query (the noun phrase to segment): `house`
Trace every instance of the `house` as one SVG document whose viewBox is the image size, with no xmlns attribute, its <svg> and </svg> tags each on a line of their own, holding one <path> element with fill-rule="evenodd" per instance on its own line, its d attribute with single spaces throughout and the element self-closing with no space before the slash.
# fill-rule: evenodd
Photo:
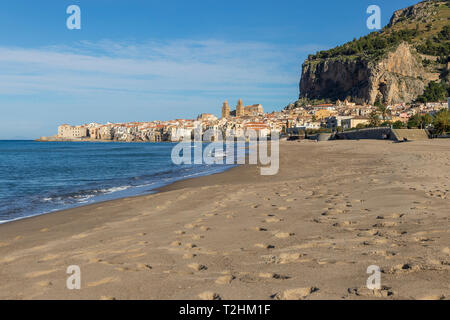
<svg viewBox="0 0 450 320">
<path fill-rule="evenodd" d="M 80 139 L 88 136 L 88 130 L 86 127 L 82 126 L 71 126 L 67 124 L 62 125 L 58 127 L 58 132 L 57 136 L 60 138 L 67 139 Z"/>
<path fill-rule="evenodd" d="M 345 129 L 355 128 L 359 125 L 365 125 L 370 123 L 370 121 L 368 118 L 362 117 L 355 117 L 351 118 L 343 119 L 341 121 L 341 126 Z"/>
</svg>

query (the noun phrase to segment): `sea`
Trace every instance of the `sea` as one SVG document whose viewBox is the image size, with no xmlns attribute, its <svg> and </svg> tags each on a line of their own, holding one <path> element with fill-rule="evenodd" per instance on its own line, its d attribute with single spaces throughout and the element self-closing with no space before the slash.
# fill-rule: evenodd
<svg viewBox="0 0 450 320">
<path fill-rule="evenodd" d="M 0 141 L 0 223 L 6 222 L 47 213 L 120 198 L 154 193 L 156 189 L 179 180 L 218 173 L 229 169 L 236 165 L 216 164 L 191 164 L 174 165 L 171 158 L 173 143 L 132 143 L 110 142 L 50 142 L 16 141 Z"/>
</svg>

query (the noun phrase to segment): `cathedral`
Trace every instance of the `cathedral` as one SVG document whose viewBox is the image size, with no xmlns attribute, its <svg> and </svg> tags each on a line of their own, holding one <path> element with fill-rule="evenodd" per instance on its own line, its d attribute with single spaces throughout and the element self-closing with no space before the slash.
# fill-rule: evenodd
<svg viewBox="0 0 450 320">
<path fill-rule="evenodd" d="M 238 117 L 236 118 L 247 116 L 256 116 L 262 114 L 264 114 L 264 110 L 261 104 L 256 104 L 244 107 L 242 100 L 243 99 L 239 99 L 235 110 L 231 112 L 227 101 L 224 102 L 222 108 L 222 118 L 229 118 L 232 116 Z"/>
</svg>

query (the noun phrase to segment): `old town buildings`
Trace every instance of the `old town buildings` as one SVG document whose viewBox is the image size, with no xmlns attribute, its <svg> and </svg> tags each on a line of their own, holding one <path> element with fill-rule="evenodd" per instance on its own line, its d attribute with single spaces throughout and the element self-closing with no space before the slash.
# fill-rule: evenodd
<svg viewBox="0 0 450 320">
<path fill-rule="evenodd" d="M 220 119 L 209 113 L 202 113 L 195 119 L 180 119 L 165 121 L 137 122 L 100 124 L 96 123 L 74 126 L 66 124 L 59 126 L 57 135 L 52 138 L 56 140 L 101 141 L 148 142 L 157 142 L 164 141 L 175 142 L 195 139 L 195 129 L 200 127 L 203 133 L 208 129 L 211 135 L 208 139 L 217 141 L 220 137 L 239 136 L 248 137 L 255 134 L 260 137 L 269 136 L 275 132 L 283 134 L 284 133 L 323 129 L 329 130 L 359 128 L 369 124 L 369 116 L 378 109 L 374 106 L 366 105 L 359 105 L 346 101 L 333 104 L 309 105 L 292 104 L 280 111 L 265 113 L 261 104 L 256 104 L 245 106 L 240 98 L 235 110 L 231 111 L 227 100 L 222 105 Z M 407 123 L 409 118 L 416 114 L 433 113 L 449 106 L 444 103 L 430 103 L 418 105 L 393 105 L 387 107 L 386 118 L 380 120 L 393 122 L 398 121 Z"/>
</svg>

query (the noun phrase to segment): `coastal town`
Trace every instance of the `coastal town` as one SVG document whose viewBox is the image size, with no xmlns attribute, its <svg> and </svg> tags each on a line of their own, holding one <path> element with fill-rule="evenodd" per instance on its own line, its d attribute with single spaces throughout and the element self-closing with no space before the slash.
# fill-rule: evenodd
<svg viewBox="0 0 450 320">
<path fill-rule="evenodd" d="M 411 123 L 411 119 L 418 116 L 434 115 L 443 109 L 448 109 L 448 102 L 385 105 L 360 105 L 346 100 L 323 104 L 307 104 L 300 100 L 289 105 L 281 111 L 265 113 L 262 104 L 256 104 L 245 106 L 240 98 L 234 110 L 231 109 L 229 104 L 226 100 L 222 106 L 220 118 L 210 113 L 202 113 L 195 119 L 179 119 L 164 121 L 113 123 L 100 124 L 96 122 L 82 125 L 75 125 L 63 124 L 59 126 L 57 135 L 50 137 L 42 137 L 40 141 L 109 141 L 132 142 L 178 142 L 194 136 L 195 125 L 200 123 L 203 131 L 210 130 L 224 137 L 233 136 L 241 136 L 248 137 L 250 131 L 257 132 L 258 136 L 268 136 L 276 132 L 284 136 L 298 134 L 302 132 L 337 131 L 352 130 L 378 126 L 393 126 L 399 128 L 407 128 Z"/>
</svg>

